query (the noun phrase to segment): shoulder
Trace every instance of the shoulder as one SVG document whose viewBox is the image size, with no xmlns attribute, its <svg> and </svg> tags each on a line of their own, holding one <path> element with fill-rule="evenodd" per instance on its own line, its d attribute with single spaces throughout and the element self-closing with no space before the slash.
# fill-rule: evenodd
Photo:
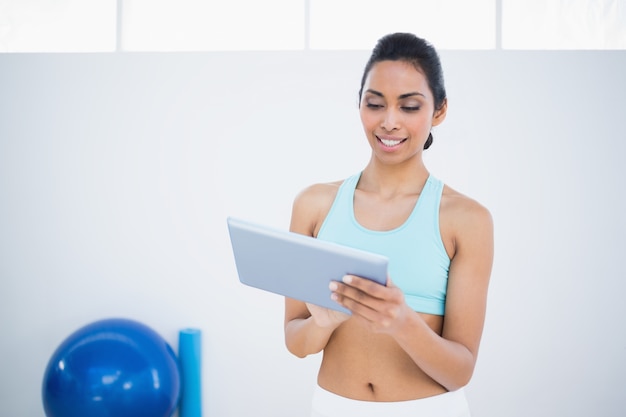
<svg viewBox="0 0 626 417">
<path fill-rule="evenodd" d="M 485 246 L 483 245 L 491 246 L 493 238 L 493 222 L 491 214 L 487 208 L 477 201 L 457 191 L 446 185 L 443 191 L 440 210 L 440 220 L 442 231 L 450 240 L 456 250 L 461 246 L 474 245 Z"/>
<path fill-rule="evenodd" d="M 446 185 L 445 185 L 443 190 L 441 204 L 441 211 L 443 212 L 453 220 L 464 222 L 469 220 L 474 221 L 492 223 L 491 214 L 487 208 L 477 201 L 461 193 Z"/>
<path fill-rule="evenodd" d="M 329 211 L 332 205 L 343 180 L 324 183 L 319 183 L 308 186 L 298 193 L 294 200 L 292 209 L 291 230 L 295 232 L 312 236 L 316 236 L 321 224 Z"/>
<path fill-rule="evenodd" d="M 337 191 L 343 182 L 343 179 L 338 181 L 331 182 L 325 183 L 319 183 L 311 185 L 305 188 L 298 193 L 294 201 L 294 203 L 302 202 L 311 203 L 319 202 L 319 200 L 329 199 L 334 199 Z"/>
</svg>

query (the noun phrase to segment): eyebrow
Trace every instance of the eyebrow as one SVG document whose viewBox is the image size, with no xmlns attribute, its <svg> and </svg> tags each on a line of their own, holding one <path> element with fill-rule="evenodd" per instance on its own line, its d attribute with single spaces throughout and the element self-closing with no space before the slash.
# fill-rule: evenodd
<svg viewBox="0 0 626 417">
<path fill-rule="evenodd" d="M 401 95 L 397 98 L 402 99 L 408 98 L 414 96 L 420 96 L 425 97 L 425 95 L 419 92 L 410 92 Z M 384 97 L 384 95 L 380 92 L 375 90 L 369 89 L 365 91 L 380 97 Z"/>
</svg>

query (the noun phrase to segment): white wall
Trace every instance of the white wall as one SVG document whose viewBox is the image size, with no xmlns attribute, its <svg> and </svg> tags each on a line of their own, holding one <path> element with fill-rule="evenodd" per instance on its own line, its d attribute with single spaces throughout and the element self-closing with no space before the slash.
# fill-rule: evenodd
<svg viewBox="0 0 626 417">
<path fill-rule="evenodd" d="M 295 359 L 284 348 L 282 332 L 282 299 L 238 284 L 224 220 L 230 214 L 287 229 L 293 196 L 309 183 L 343 178 L 362 168 L 370 155 L 357 117 L 356 94 L 367 52 L 282 52 L 276 53 L 0 54 L 0 359 L 0 402 L 3 416 L 44 416 L 39 395 L 44 367 L 57 345 L 77 328 L 89 322 L 111 316 L 134 318 L 158 330 L 176 349 L 178 329 L 198 326 L 204 333 L 204 409 L 206 416 L 305 416 L 319 358 Z M 435 143 L 426 156 L 431 172 L 491 208 L 496 226 L 496 252 L 487 319 L 479 363 L 467 393 L 475 414 L 485 417 L 621 415 L 626 353 L 624 240 L 626 203 L 622 197 L 626 140 L 624 129 L 626 52 L 466 52 L 443 51 L 450 106 L 447 121 L 435 131 Z"/>
</svg>

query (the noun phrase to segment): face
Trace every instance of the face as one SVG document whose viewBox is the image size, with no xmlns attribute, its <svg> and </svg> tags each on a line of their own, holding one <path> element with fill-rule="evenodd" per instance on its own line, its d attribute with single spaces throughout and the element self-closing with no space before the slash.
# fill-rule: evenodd
<svg viewBox="0 0 626 417">
<path fill-rule="evenodd" d="M 413 64 L 403 61 L 380 61 L 372 67 L 365 81 L 360 106 L 361 121 L 373 152 L 381 161 L 390 163 L 404 161 L 422 154 L 423 148 L 432 127 L 441 123 L 445 119 L 446 105 L 436 111 L 433 97 L 424 74 L 416 69 Z"/>
</svg>

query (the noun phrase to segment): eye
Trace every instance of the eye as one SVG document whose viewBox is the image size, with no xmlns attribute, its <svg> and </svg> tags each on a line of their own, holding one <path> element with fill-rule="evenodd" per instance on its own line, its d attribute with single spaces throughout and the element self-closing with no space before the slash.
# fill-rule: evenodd
<svg viewBox="0 0 626 417">
<path fill-rule="evenodd" d="M 410 112 L 414 112 L 419 110 L 421 108 L 418 106 L 404 106 L 403 105 L 402 110 Z"/>
<path fill-rule="evenodd" d="M 371 109 L 379 109 L 383 107 L 384 106 L 380 104 L 370 103 L 366 103 L 366 106 Z"/>
</svg>

